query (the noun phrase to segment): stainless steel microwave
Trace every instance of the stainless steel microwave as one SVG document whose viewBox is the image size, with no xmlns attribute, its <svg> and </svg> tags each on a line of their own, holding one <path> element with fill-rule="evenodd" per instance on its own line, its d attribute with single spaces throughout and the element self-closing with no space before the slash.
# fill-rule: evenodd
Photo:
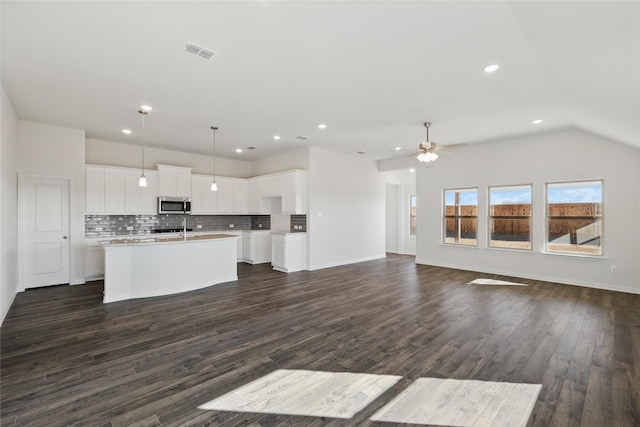
<svg viewBox="0 0 640 427">
<path fill-rule="evenodd" d="M 159 196 L 158 199 L 158 214 L 190 214 L 191 210 L 191 198 L 185 197 L 175 197 Z"/>
</svg>

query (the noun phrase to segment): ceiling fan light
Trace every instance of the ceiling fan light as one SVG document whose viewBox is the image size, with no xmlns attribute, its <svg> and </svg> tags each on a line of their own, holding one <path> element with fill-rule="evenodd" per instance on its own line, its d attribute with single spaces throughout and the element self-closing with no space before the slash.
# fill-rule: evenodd
<svg viewBox="0 0 640 427">
<path fill-rule="evenodd" d="M 426 154 L 427 160 L 425 161 L 430 162 L 434 161 L 439 157 L 436 153 L 432 152 L 429 152 L 427 153 Z"/>
</svg>

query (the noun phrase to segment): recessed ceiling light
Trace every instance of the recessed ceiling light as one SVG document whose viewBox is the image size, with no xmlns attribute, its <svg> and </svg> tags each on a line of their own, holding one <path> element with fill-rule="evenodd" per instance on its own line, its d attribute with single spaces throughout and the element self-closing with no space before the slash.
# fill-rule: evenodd
<svg viewBox="0 0 640 427">
<path fill-rule="evenodd" d="M 541 119 L 535 119 L 537 120 L 533 120 L 532 123 L 535 124 L 539 124 L 543 122 L 543 120 Z"/>
<path fill-rule="evenodd" d="M 322 124 L 318 124 L 317 127 L 320 129 L 324 129 L 328 126 L 326 124 L 320 123 Z"/>
<path fill-rule="evenodd" d="M 413 173 L 416 171 L 414 170 L 416 169 L 412 168 L 408 170 L 410 171 L 409 172 Z"/>
<path fill-rule="evenodd" d="M 281 137 L 278 135 L 274 135 L 273 138 L 273 140 L 280 140 Z"/>
<path fill-rule="evenodd" d="M 238 147 L 235 151 L 238 153 L 242 153 L 243 150 L 239 148 Z"/>
<path fill-rule="evenodd" d="M 403 148 L 399 147 L 395 147 L 394 151 L 395 149 L 395 151 L 399 151 Z"/>
<path fill-rule="evenodd" d="M 484 69 L 485 72 L 490 73 L 497 71 L 500 67 L 500 66 L 496 64 L 491 64 L 493 65 L 489 65 L 486 67 Z"/>
<path fill-rule="evenodd" d="M 141 105 L 140 108 L 142 110 L 148 112 L 152 110 L 152 107 L 147 105 Z"/>
<path fill-rule="evenodd" d="M 122 129 L 122 131 L 124 134 L 128 134 L 127 135 L 132 133 L 133 132 L 129 129 Z"/>
</svg>

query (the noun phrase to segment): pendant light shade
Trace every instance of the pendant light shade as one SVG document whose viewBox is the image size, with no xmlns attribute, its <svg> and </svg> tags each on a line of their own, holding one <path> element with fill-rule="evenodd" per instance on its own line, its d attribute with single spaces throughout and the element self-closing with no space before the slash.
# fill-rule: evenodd
<svg viewBox="0 0 640 427">
<path fill-rule="evenodd" d="M 213 180 L 211 184 L 211 188 L 210 188 L 212 192 L 216 192 L 218 191 L 218 187 L 216 181 L 216 158 L 215 154 L 216 148 L 216 130 L 219 128 L 215 126 L 210 126 L 213 131 Z"/>
<path fill-rule="evenodd" d="M 147 181 L 146 177 L 144 173 L 144 158 L 145 136 L 145 117 L 151 109 L 151 107 L 143 106 L 137 111 L 142 117 L 142 154 L 141 171 L 141 175 L 138 183 L 139 187 L 147 187 Z"/>
</svg>

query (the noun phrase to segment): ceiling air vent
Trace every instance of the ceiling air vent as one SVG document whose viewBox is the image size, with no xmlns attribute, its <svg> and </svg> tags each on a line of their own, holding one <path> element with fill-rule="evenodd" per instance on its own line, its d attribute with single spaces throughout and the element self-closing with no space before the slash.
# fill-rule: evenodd
<svg viewBox="0 0 640 427">
<path fill-rule="evenodd" d="M 310 138 L 307 136 L 302 135 L 298 135 L 297 137 L 296 135 L 296 139 L 302 140 L 306 140 Z"/>
<path fill-rule="evenodd" d="M 209 59 L 214 56 L 215 52 L 211 50 L 195 44 L 190 42 L 185 45 L 185 51 L 192 54 L 199 56 L 206 59 Z"/>
</svg>

